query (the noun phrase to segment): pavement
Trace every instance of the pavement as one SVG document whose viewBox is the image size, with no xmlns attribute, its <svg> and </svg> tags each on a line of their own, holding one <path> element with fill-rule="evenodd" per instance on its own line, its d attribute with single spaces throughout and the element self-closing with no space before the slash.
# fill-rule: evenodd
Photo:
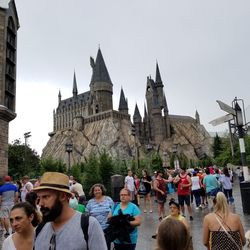
<svg viewBox="0 0 250 250">
<path fill-rule="evenodd" d="M 157 204 L 153 202 L 154 206 L 153 213 L 143 213 L 142 209 L 142 223 L 139 229 L 139 236 L 137 245 L 136 250 L 154 250 L 156 241 L 155 239 L 152 239 L 152 235 L 155 234 L 158 225 Z M 194 220 L 190 222 L 191 230 L 193 241 L 194 250 L 202 250 L 207 248 L 202 245 L 202 225 L 203 219 L 205 215 L 212 211 L 212 208 L 208 207 L 201 210 L 196 210 L 193 204 L 193 214 Z M 234 184 L 233 193 L 235 200 L 234 205 L 230 205 L 232 211 L 240 215 L 243 226 L 246 231 L 250 229 L 250 214 L 244 214 L 242 209 L 242 205 L 239 184 L 237 179 Z M 0 231 L 0 247 L 4 239 L 3 232 L 4 231 Z M 168 212 L 168 205 L 169 197 L 167 203 L 165 204 L 166 210 L 166 214 L 170 213 Z M 141 204 L 143 203 L 143 199 L 141 199 Z M 246 247 L 243 249 L 247 249 Z"/>
<path fill-rule="evenodd" d="M 141 226 L 139 228 L 139 237 L 137 245 L 136 250 L 154 250 L 155 248 L 156 240 L 152 239 L 152 235 L 155 234 L 158 224 L 157 205 L 158 204 L 154 203 L 154 212 L 150 214 L 151 213 L 143 213 L 142 207 L 142 218 L 143 218 Z M 189 221 L 191 228 L 191 232 L 193 240 L 193 244 L 194 250 L 203 250 L 207 249 L 202 243 L 202 225 L 204 216 L 212 211 L 212 207 L 205 208 L 201 210 L 196 210 L 193 204 L 193 214 L 194 220 L 190 222 L 187 215 L 187 221 Z M 250 214 L 244 214 L 242 208 L 242 203 L 240 191 L 239 184 L 238 180 L 235 180 L 233 190 L 233 194 L 235 201 L 233 205 L 230 205 L 232 211 L 240 216 L 245 232 L 250 229 Z M 166 214 L 169 214 L 168 205 L 169 197 L 165 206 L 166 210 Z M 141 198 L 141 205 L 143 201 Z M 247 249 L 245 245 L 245 249 Z"/>
</svg>

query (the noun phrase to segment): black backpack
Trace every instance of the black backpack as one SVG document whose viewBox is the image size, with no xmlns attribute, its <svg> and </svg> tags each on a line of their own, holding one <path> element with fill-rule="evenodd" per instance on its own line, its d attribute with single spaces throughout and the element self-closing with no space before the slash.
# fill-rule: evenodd
<svg viewBox="0 0 250 250">
<path fill-rule="evenodd" d="M 84 236 L 85 242 L 86 240 L 87 250 L 89 250 L 88 243 L 88 234 L 89 218 L 89 214 L 87 213 L 83 213 L 81 216 L 81 226 Z M 35 231 L 35 238 L 37 238 L 37 237 L 46 223 L 40 223 L 37 227 Z"/>
</svg>

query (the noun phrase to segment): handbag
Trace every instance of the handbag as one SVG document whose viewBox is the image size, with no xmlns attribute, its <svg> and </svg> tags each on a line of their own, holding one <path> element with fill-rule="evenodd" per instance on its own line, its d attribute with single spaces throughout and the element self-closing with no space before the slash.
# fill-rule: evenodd
<svg viewBox="0 0 250 250">
<path fill-rule="evenodd" d="M 138 190 L 138 194 L 143 195 L 144 195 L 148 192 L 146 192 L 146 188 L 143 182 L 141 180 L 140 185 Z"/>
</svg>

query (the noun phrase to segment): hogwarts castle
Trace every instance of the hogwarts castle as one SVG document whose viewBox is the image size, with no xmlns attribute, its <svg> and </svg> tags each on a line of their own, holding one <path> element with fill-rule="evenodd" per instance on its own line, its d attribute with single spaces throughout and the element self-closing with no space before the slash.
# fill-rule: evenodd
<svg viewBox="0 0 250 250">
<path fill-rule="evenodd" d="M 140 151 L 140 157 L 148 146 L 156 149 L 163 154 L 163 151 L 169 153 L 173 153 L 173 145 L 178 145 L 178 149 L 190 159 L 198 159 L 205 155 L 211 155 L 210 144 L 211 146 L 211 139 L 205 128 L 201 125 L 198 112 L 196 112 L 195 117 L 170 115 L 169 112 L 158 63 L 156 65 L 156 71 L 155 80 L 148 76 L 145 87 L 146 91 L 146 103 L 144 109 L 144 116 L 143 119 L 136 104 L 131 124 L 130 115 L 128 111 L 128 101 L 124 93 L 123 89 L 121 89 L 118 111 L 113 109 L 113 84 L 110 77 L 100 48 L 99 47 L 96 59 L 90 58 L 90 64 L 92 68 L 92 77 L 89 85 L 90 91 L 78 94 L 76 75 L 74 72 L 73 81 L 72 97 L 63 100 L 60 90 L 58 96 L 58 107 L 53 112 L 53 132 L 49 133 L 50 139 L 43 151 L 42 157 L 47 157 L 51 156 L 55 158 L 62 159 L 67 163 L 67 156 L 65 153 L 65 146 L 69 141 L 72 146 L 72 161 L 75 163 L 85 160 L 90 153 L 96 153 L 100 152 L 100 148 L 105 148 L 112 156 L 126 159 L 132 157 L 136 143 Z M 134 130 L 131 135 L 131 129 Z"/>
<path fill-rule="evenodd" d="M 128 112 L 128 103 L 125 97 L 123 89 L 121 89 L 118 112 L 113 112 L 113 103 L 112 99 L 113 91 L 113 85 L 102 55 L 101 49 L 99 47 L 96 59 L 90 58 L 90 62 L 93 72 L 90 84 L 90 91 L 84 93 L 78 94 L 77 82 L 75 72 L 73 79 L 73 86 L 72 97 L 64 100 L 62 100 L 61 92 L 59 90 L 58 99 L 58 106 L 53 115 L 54 119 L 54 132 L 61 130 L 72 128 L 75 125 L 83 128 L 84 124 L 105 118 L 110 115 L 115 115 L 123 118 L 124 119 L 130 119 Z M 159 67 L 157 62 L 156 69 L 156 76 L 155 81 L 149 77 L 147 78 L 146 93 L 146 100 L 147 106 L 144 107 L 144 118 L 142 119 L 137 105 L 136 104 L 133 117 L 133 121 L 136 133 L 141 143 L 148 143 L 151 141 L 158 143 L 167 138 L 171 138 L 170 121 L 166 99 L 163 89 L 164 86 L 162 82 Z"/>
</svg>

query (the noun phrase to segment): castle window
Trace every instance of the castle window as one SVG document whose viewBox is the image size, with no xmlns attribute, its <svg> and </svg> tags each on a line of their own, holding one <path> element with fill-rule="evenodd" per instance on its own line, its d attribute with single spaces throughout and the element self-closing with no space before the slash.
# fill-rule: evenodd
<svg viewBox="0 0 250 250">
<path fill-rule="evenodd" d="M 16 79 L 16 29 L 15 24 L 12 17 L 9 17 L 8 22 L 7 30 L 6 51 L 6 60 L 5 81 L 5 90 L 4 105 L 8 108 L 13 111 L 15 110 L 15 99 Z"/>
<path fill-rule="evenodd" d="M 99 113 L 99 105 L 97 104 L 95 108 L 95 113 Z"/>
</svg>

